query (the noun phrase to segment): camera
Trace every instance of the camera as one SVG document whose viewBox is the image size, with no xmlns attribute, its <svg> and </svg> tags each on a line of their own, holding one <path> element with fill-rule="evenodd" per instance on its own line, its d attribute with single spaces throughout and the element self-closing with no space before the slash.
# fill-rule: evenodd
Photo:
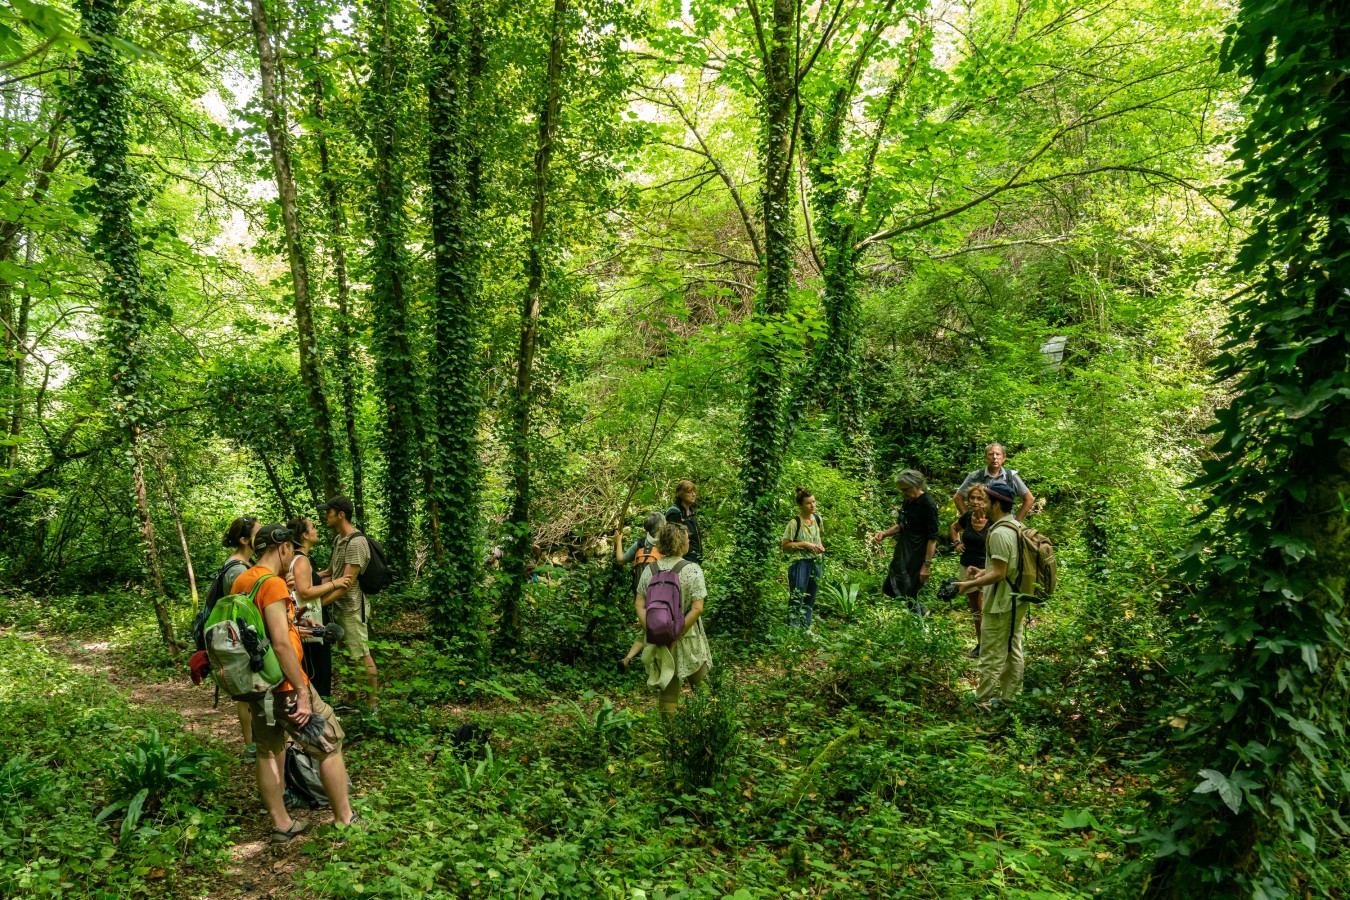
<svg viewBox="0 0 1350 900">
<path fill-rule="evenodd" d="M 960 594 L 961 590 L 958 585 L 958 579 L 954 578 L 944 580 L 937 590 L 936 595 L 939 600 L 948 601 L 954 599 Z"/>
</svg>

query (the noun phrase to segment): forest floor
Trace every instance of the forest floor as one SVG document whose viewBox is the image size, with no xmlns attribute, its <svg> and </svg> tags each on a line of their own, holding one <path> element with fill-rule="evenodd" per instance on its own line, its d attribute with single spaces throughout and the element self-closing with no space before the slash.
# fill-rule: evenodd
<svg viewBox="0 0 1350 900">
<path fill-rule="evenodd" d="M 0 630 L 0 645 L 15 638 L 41 653 L 26 663 L 0 658 L 0 708 L 9 704 L 5 676 L 68 696 L 62 721 L 8 731 L 0 718 L 0 752 L 21 750 L 84 730 L 100 696 L 108 707 L 95 742 L 102 753 L 78 776 L 99 786 L 83 799 L 90 820 L 112 796 L 117 760 L 153 726 L 171 746 L 217 750 L 220 786 L 160 811 L 152 829 L 120 845 L 106 822 L 84 835 L 89 848 L 53 864 L 67 879 L 98 855 L 123 870 L 81 896 L 202 898 L 377 897 L 766 898 L 791 897 L 1104 897 L 1140 855 L 1134 840 L 1159 789 L 1129 762 L 1147 748 L 1135 733 L 1148 720 L 1144 704 L 1092 645 L 1065 632 L 1065 620 L 1052 610 L 1028 634 L 1028 691 L 1018 711 L 992 718 L 970 707 L 969 619 L 956 607 L 924 620 L 880 602 L 858 611 L 856 620 L 822 618 L 813 636 L 780 631 L 750 652 L 714 640 L 715 682 L 697 696 L 685 694 L 673 733 L 652 712 L 656 700 L 637 672 L 618 675 L 607 656 L 550 663 L 540 643 L 517 665 L 477 679 L 455 673 L 456 658 L 431 653 L 414 613 L 389 623 L 376 652 L 386 679 L 379 718 L 343 714 L 354 802 L 368 825 L 337 846 L 327 813 L 301 813 L 317 825 L 311 836 L 274 848 L 230 701 L 213 708 L 211 687 L 190 685 L 181 660 L 158 649 L 149 620 L 98 628 Z M 469 721 L 492 735 L 486 756 L 457 756 L 452 732 Z M 24 877 L 35 862 L 6 856 L 4 823 L 0 821 L 0 894 L 6 877 Z M 347 700 L 339 666 L 337 700 Z"/>
<path fill-rule="evenodd" d="M 233 900 L 237 898 L 287 898 L 297 894 L 296 873 L 310 864 L 303 851 L 307 841 L 299 838 L 279 847 L 270 843 L 271 823 L 262 807 L 255 781 L 253 765 L 241 762 L 244 745 L 233 702 L 226 697 L 213 706 L 214 692 L 209 684 L 195 685 L 186 677 L 164 681 L 150 680 L 128 670 L 107 642 L 84 643 L 68 639 L 51 639 L 44 642 L 67 657 L 75 668 L 106 679 L 112 686 L 124 692 L 133 706 L 176 714 L 185 730 L 200 737 L 205 744 L 222 752 L 230 761 L 229 771 L 216 801 L 234 826 L 229 864 L 220 870 L 219 877 L 205 885 L 204 900 Z M 296 811 L 316 827 L 333 822 L 330 810 Z"/>
</svg>

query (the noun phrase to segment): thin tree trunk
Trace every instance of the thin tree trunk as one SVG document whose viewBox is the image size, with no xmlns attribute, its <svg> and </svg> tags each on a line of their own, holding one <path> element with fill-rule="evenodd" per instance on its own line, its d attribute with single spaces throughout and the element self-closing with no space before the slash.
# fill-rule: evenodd
<svg viewBox="0 0 1350 900">
<path fill-rule="evenodd" d="M 188 543 L 180 514 L 163 467 L 156 462 L 156 468 L 180 541 L 194 609 L 199 605 L 199 600 L 195 573 Z"/>
<path fill-rule="evenodd" d="M 744 632 L 763 626 L 761 586 L 769 567 L 783 455 L 784 411 L 783 351 L 774 323 L 787 311 L 793 275 L 794 205 L 792 187 L 793 145 L 796 133 L 795 70 L 793 55 L 796 6 L 793 0 L 772 0 L 771 40 L 765 61 L 762 146 L 763 184 L 761 199 L 765 250 L 763 279 L 753 318 L 763 336 L 750 339 L 740 502 L 732 564 L 732 582 L 738 585 L 727 611 L 728 625 Z"/>
<path fill-rule="evenodd" d="M 122 60 L 111 41 L 101 41 L 79 54 L 80 78 L 71 103 L 78 111 L 77 134 L 86 156 L 92 207 L 97 210 L 97 223 L 92 243 L 97 258 L 106 268 L 100 290 L 104 316 L 102 339 L 109 355 L 112 392 L 108 418 L 127 435 L 135 504 L 139 519 L 147 572 L 151 581 L 153 606 L 164 643 L 176 653 L 178 646 L 164 601 L 164 589 L 147 497 L 140 443 L 148 409 L 141 390 L 149 378 L 145 344 L 150 323 L 149 306 L 140 264 L 134 205 L 140 194 L 137 175 L 128 164 L 129 135 L 125 77 Z M 114 0 L 85 0 L 81 5 L 83 24 L 93 34 L 115 38 L 120 27 L 121 4 Z"/>
<path fill-rule="evenodd" d="M 297 210 L 297 194 L 289 146 L 285 111 L 280 101 L 277 85 L 278 67 L 263 0 L 250 0 L 251 21 L 259 63 L 263 106 L 286 242 L 294 296 L 301 379 L 306 388 L 314 429 L 312 436 L 322 489 L 329 497 L 341 492 L 341 480 L 337 468 L 330 424 L 330 413 L 323 385 L 311 303 L 307 256 Z"/>
<path fill-rule="evenodd" d="M 549 169 L 560 100 L 565 17 L 568 11 L 568 0 L 554 0 L 544 97 L 538 117 L 538 132 L 526 271 L 527 283 L 521 311 L 521 328 L 508 448 L 512 468 L 513 495 L 509 518 L 509 550 L 503 562 L 504 589 L 499 639 L 504 647 L 514 646 L 518 639 L 520 605 L 522 601 L 526 566 L 533 553 L 532 530 L 530 524 L 531 494 L 531 419 L 533 395 L 533 370 L 543 299 L 544 263 L 544 237 L 547 207 Z"/>
<path fill-rule="evenodd" d="M 466 0 L 436 0 L 430 24 L 431 75 L 428 81 L 429 159 L 435 286 L 432 365 L 430 392 L 432 404 L 432 491 L 443 517 L 445 548 L 436 576 L 443 615 L 436 618 L 441 637 L 472 640 L 480 615 L 472 602 L 479 575 L 479 466 L 477 432 L 481 414 L 481 363 L 479 359 L 478 263 L 483 161 L 477 137 L 474 100 L 482 95 L 484 59 L 479 18 Z"/>
<path fill-rule="evenodd" d="M 281 506 L 285 519 L 289 521 L 294 515 L 289 501 L 273 464 L 265 453 L 256 452 L 263 465 L 268 478 Z"/>
<path fill-rule="evenodd" d="M 324 125 L 324 89 L 322 77 L 318 72 L 319 55 L 317 45 L 314 50 L 315 76 L 312 83 L 314 119 L 320 124 L 315 132 L 320 162 L 320 174 L 329 221 L 329 242 L 336 283 L 336 296 L 338 307 L 336 369 L 342 400 L 343 416 L 352 471 L 352 496 L 356 522 L 364 528 L 365 518 L 363 461 L 356 426 L 356 376 L 354 326 L 346 258 L 346 225 L 339 182 L 331 171 L 326 129 Z"/>
</svg>

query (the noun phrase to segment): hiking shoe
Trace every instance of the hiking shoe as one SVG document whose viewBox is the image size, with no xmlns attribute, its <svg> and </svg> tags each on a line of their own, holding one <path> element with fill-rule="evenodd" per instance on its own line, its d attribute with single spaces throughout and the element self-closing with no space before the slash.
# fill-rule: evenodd
<svg viewBox="0 0 1350 900">
<path fill-rule="evenodd" d="M 257 754 L 256 744 L 249 744 L 242 752 L 240 758 L 241 763 L 247 765 L 256 764 Z"/>
<path fill-rule="evenodd" d="M 289 829 L 273 829 L 270 840 L 274 844 L 286 844 L 295 838 L 308 832 L 312 826 L 309 821 L 298 818 L 293 818 Z"/>
<path fill-rule="evenodd" d="M 974 659 L 980 659 L 980 648 L 981 647 L 977 646 L 969 652 L 969 658 Z"/>
</svg>

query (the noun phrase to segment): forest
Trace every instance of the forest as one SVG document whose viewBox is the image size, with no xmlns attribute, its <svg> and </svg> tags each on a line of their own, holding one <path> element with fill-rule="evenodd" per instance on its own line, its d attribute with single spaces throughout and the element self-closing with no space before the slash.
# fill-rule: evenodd
<svg viewBox="0 0 1350 900">
<path fill-rule="evenodd" d="M 0 4 L 0 737 L 0 897 L 67 898 L 1170 898 L 1350 898 L 1350 611 L 1350 11 L 1343 3 L 1288 0 L 3 0 Z"/>
</svg>

